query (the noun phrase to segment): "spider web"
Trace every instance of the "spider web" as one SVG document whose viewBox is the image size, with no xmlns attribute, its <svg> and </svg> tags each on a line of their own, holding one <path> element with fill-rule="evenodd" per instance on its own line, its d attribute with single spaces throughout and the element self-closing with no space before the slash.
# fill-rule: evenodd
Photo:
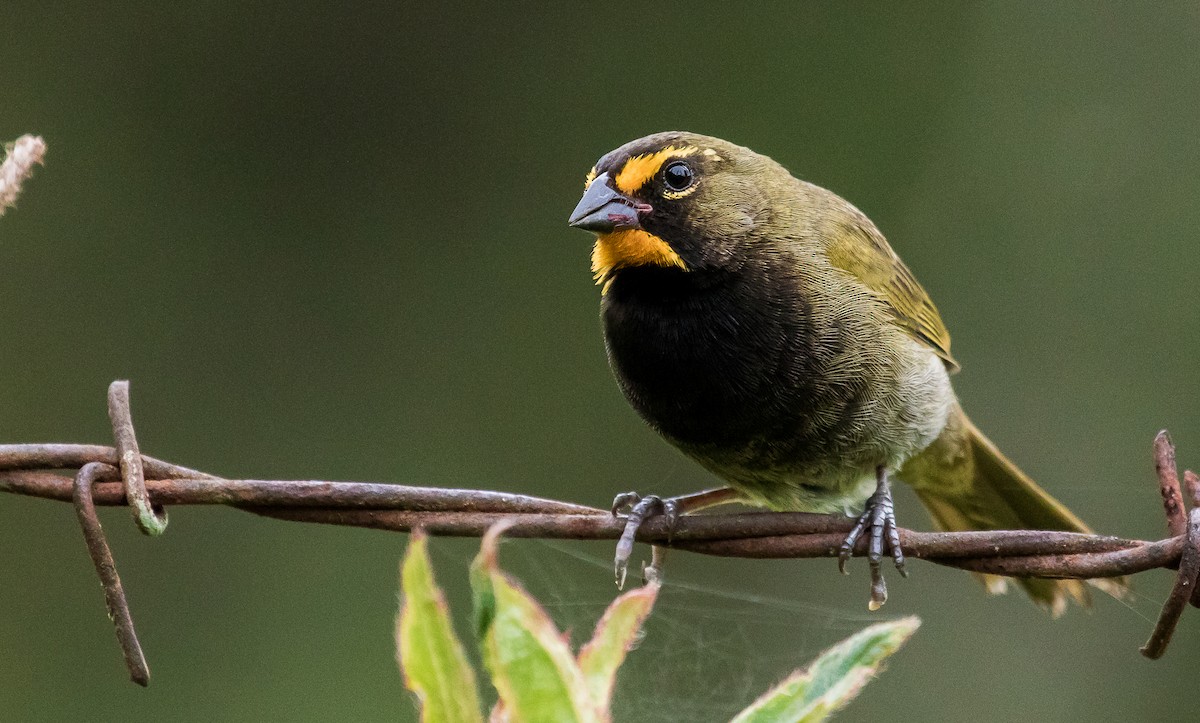
<svg viewBox="0 0 1200 723">
<path fill-rule="evenodd" d="M 665 584 L 639 641 L 619 673 L 613 704 L 613 720 L 664 721 L 726 721 L 791 671 L 806 664 L 830 643 L 881 619 L 876 615 L 713 585 L 712 564 L 744 565 L 752 561 L 721 561 L 674 554 L 668 562 Z M 615 596 L 611 557 L 583 551 L 597 549 L 594 542 L 506 540 L 501 565 L 546 607 L 560 629 L 568 632 L 575 650 L 589 638 L 595 625 Z M 460 559 L 451 565 L 465 566 L 469 560 L 459 551 L 444 553 Z M 757 561 L 764 569 L 779 568 L 780 561 Z M 481 692 L 490 703 L 496 694 L 484 683 Z M 631 571 L 629 584 L 637 584 L 639 575 Z"/>
<path fill-rule="evenodd" d="M 790 672 L 804 666 L 828 646 L 869 624 L 895 617 L 872 614 L 855 605 L 844 605 L 829 581 L 842 579 L 825 566 L 815 570 L 810 562 L 727 560 L 673 553 L 667 561 L 664 586 L 639 642 L 619 672 L 612 708 L 614 720 L 661 721 L 726 721 Z M 575 650 L 589 638 L 598 619 L 617 594 L 613 586 L 610 550 L 593 542 L 507 540 L 501 562 L 549 612 L 560 629 L 568 632 Z M 1142 619 L 1148 634 L 1162 600 L 1136 590 L 1122 604 L 1133 615 Z M 472 555 L 464 548 L 433 547 L 456 560 L 446 565 L 464 568 Z M 865 602 L 865 575 L 860 574 L 851 581 Z M 481 693 L 489 704 L 495 700 L 495 691 L 481 679 Z M 774 587 L 787 591 L 785 596 L 757 591 Z M 834 605 L 810 601 L 814 596 L 837 601 Z M 974 595 L 970 581 L 961 576 L 964 589 Z M 636 584 L 639 576 L 631 571 L 629 584 Z M 648 554 L 648 547 L 639 545 L 637 554 Z"/>
</svg>

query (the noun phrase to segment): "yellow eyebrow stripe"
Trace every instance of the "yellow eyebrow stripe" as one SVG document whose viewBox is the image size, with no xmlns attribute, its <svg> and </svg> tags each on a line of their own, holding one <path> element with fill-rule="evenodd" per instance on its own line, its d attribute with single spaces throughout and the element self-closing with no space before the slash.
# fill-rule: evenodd
<svg viewBox="0 0 1200 723">
<path fill-rule="evenodd" d="M 618 190 L 626 194 L 633 194 L 648 182 L 659 170 L 663 163 L 672 158 L 686 157 L 700 153 L 701 149 L 694 146 L 670 146 L 662 150 L 648 154 L 643 154 L 632 157 L 627 161 L 615 178 L 615 184 Z"/>
</svg>

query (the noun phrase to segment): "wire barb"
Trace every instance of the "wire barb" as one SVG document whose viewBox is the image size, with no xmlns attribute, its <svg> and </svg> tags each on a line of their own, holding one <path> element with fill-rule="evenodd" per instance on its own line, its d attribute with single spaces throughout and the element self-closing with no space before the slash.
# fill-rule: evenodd
<svg viewBox="0 0 1200 723">
<path fill-rule="evenodd" d="M 134 519 L 139 529 L 145 534 L 151 536 L 161 535 L 166 530 L 168 519 L 164 511 L 154 509 L 146 489 L 143 465 L 132 421 L 129 397 L 129 381 L 113 381 L 108 390 L 108 410 L 113 429 L 116 450 L 127 501 L 133 512 Z"/>
<path fill-rule="evenodd" d="M 1140 651 L 1146 658 L 1157 659 L 1163 655 L 1184 609 L 1190 600 L 1200 577 L 1200 507 L 1193 507 L 1189 515 L 1186 545 L 1182 549 L 1178 575 L 1150 638 Z"/>
<path fill-rule="evenodd" d="M 1186 470 L 1184 477 L 1185 484 L 1189 494 L 1192 514 L 1195 515 L 1197 509 L 1200 509 L 1200 477 L 1190 470 Z M 1193 576 L 1193 583 L 1190 601 L 1193 607 L 1200 608 L 1200 580 L 1196 580 Z M 1200 539 L 1190 540 L 1193 545 L 1200 546 Z"/>
<path fill-rule="evenodd" d="M 81 467 L 74 480 L 74 504 L 86 545 L 103 587 L 108 614 L 115 627 L 117 637 L 132 681 L 144 687 L 148 686 L 150 677 L 149 669 L 137 637 L 122 585 L 115 566 L 115 562 L 98 518 L 92 496 L 92 487 L 100 479 L 118 477 L 118 470 L 109 464 L 90 462 Z"/>
<path fill-rule="evenodd" d="M 1173 537 L 1185 534 L 1187 521 L 1180 489 L 1176 460 L 1176 450 L 1167 430 L 1161 430 L 1155 438 L 1154 447 L 1155 466 L 1166 516 L 1169 535 Z"/>
<path fill-rule="evenodd" d="M 117 464 L 95 461 L 84 463 L 76 474 L 72 487 L 72 498 L 88 551 L 103 587 L 109 618 L 113 623 L 131 680 L 144 687 L 148 686 L 150 675 L 148 666 L 136 634 L 128 604 L 112 554 L 97 514 L 93 494 L 96 483 L 104 479 L 121 479 L 125 500 L 134 512 L 134 519 L 140 530 L 147 535 L 156 536 L 164 533 L 167 523 L 166 515 L 156 510 L 149 497 L 144 478 L 144 464 L 137 445 L 130 409 L 128 381 L 113 381 L 108 390 L 108 410 L 113 429 L 115 444 L 113 451 Z M 170 472 L 170 465 L 154 465 Z"/>
<path fill-rule="evenodd" d="M 1185 471 L 1184 480 L 1191 512 L 1185 513 L 1177 471 L 1175 447 L 1168 433 L 1164 429 L 1156 436 L 1154 444 L 1156 466 L 1164 510 L 1170 534 L 1176 539 L 1184 538 L 1177 565 L 1178 573 L 1171 592 L 1163 606 L 1150 638 L 1139 650 L 1148 659 L 1158 659 L 1163 655 L 1187 603 L 1200 607 L 1200 592 L 1196 589 L 1200 580 L 1200 477 L 1190 470 Z"/>
</svg>

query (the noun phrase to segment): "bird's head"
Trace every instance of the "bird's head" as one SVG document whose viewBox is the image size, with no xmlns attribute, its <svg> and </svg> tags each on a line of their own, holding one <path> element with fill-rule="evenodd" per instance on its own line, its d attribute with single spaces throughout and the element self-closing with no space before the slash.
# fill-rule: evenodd
<svg viewBox="0 0 1200 723">
<path fill-rule="evenodd" d="M 695 273 L 735 270 L 753 256 L 745 251 L 780 204 L 773 202 L 784 188 L 794 191 L 797 181 L 781 166 L 769 158 L 720 139 L 686 132 L 662 132 L 633 141 L 604 155 L 588 174 L 583 196 L 569 218 L 569 225 L 596 233 L 591 266 L 599 283 L 608 284 L 621 269 L 651 266 Z"/>
</svg>

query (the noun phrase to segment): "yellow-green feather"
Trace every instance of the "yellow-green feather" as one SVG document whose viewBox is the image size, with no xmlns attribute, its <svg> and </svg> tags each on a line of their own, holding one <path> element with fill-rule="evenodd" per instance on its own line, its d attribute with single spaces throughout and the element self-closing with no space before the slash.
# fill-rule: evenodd
<svg viewBox="0 0 1200 723">
<path fill-rule="evenodd" d="M 899 472 L 900 478 L 912 486 L 940 529 L 947 531 L 1021 529 L 1058 530 L 1085 533 L 1093 532 L 1087 525 L 1017 468 L 977 429 L 956 404 L 942 434 L 926 449 L 909 460 Z M 1085 606 L 1091 602 L 1087 587 L 1082 581 L 1023 578 L 1016 581 L 1035 602 L 1057 616 L 1064 611 L 1070 598 Z M 1122 597 L 1128 588 L 1125 578 L 1092 581 L 1092 585 L 1116 597 Z M 990 593 L 1004 592 L 1004 579 L 993 575 L 979 575 Z"/>
<path fill-rule="evenodd" d="M 951 371 L 958 371 L 959 365 L 950 354 L 950 334 L 928 294 L 870 221 L 860 213 L 850 213 L 828 239 L 827 254 L 831 264 L 851 274 L 864 286 L 875 293 L 886 303 L 895 323 L 915 338 L 927 344 L 946 364 Z"/>
</svg>

